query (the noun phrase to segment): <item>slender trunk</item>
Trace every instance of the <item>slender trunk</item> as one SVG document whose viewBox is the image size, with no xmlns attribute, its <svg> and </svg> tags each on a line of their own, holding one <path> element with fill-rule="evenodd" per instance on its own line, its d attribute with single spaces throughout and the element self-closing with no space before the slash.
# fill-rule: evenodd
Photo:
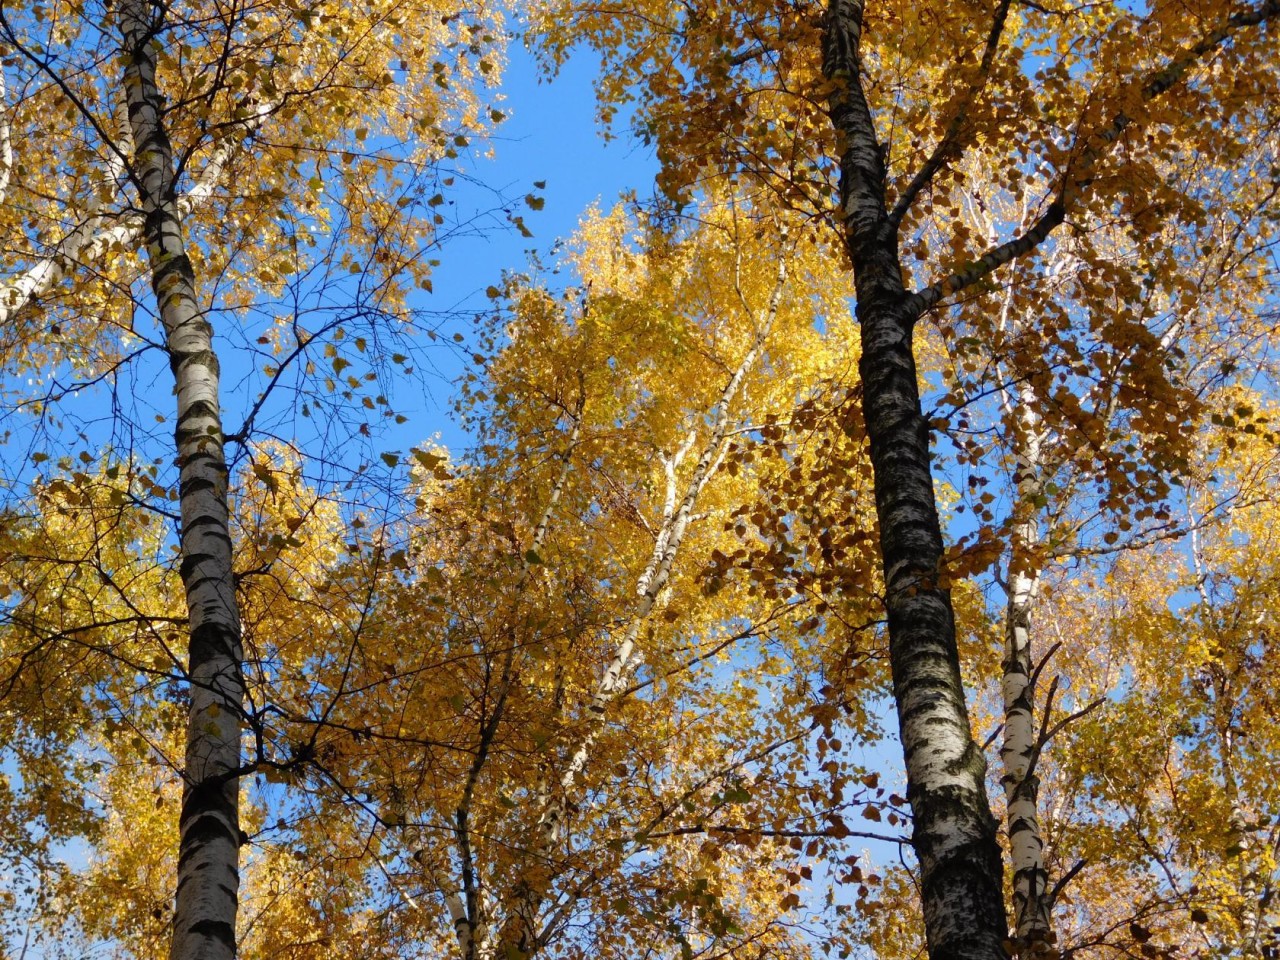
<svg viewBox="0 0 1280 960">
<path fill-rule="evenodd" d="M 1013 260 L 1037 250 L 1092 181 L 1098 164 L 1134 119 L 1122 109 L 1081 144 L 1050 205 L 1024 233 L 998 245 L 956 274 L 911 295 L 904 290 L 896 227 L 907 208 L 887 213 L 885 156 L 865 94 L 860 50 L 864 0 L 828 0 L 822 43 L 822 67 L 840 167 L 839 215 L 854 273 L 862 348 L 860 363 L 865 427 L 870 443 L 888 611 L 890 659 L 914 825 L 913 843 L 921 866 L 923 911 L 930 956 L 935 960 L 970 958 L 1004 960 L 1007 923 L 1003 910 L 1000 853 L 983 781 L 985 766 L 972 739 L 960 675 L 949 592 L 939 584 L 942 543 L 931 474 L 927 424 L 920 408 L 912 344 L 913 324 L 923 312 Z M 1280 17 L 1280 0 L 1271 0 L 1232 15 L 1133 88 L 1139 102 L 1160 98 L 1238 30 Z M 905 205 L 929 183 L 930 173 L 906 190 Z M 987 51 L 998 41 L 1002 14 L 999 7 Z"/>
<path fill-rule="evenodd" d="M 0 203 L 6 198 L 13 167 L 13 155 L 10 125 L 4 114 L 6 110 L 7 90 L 2 70 L 0 70 Z"/>
<path fill-rule="evenodd" d="M 776 282 L 752 343 L 709 412 L 711 421 L 709 435 L 685 487 L 683 496 L 677 499 L 679 465 L 692 450 L 698 435 L 694 429 L 679 448 L 663 460 L 668 482 L 662 517 L 649 563 L 637 579 L 638 604 L 588 704 L 588 726 L 552 784 L 550 777 L 539 785 L 538 858 L 542 864 L 550 863 L 566 829 L 569 798 L 605 725 L 607 709 L 625 691 L 627 679 L 642 659 L 638 648 L 642 630 L 658 607 L 702 491 L 715 474 L 722 460 L 734 401 L 763 350 L 779 311 L 788 276 L 786 253 L 778 261 Z M 545 873 L 526 883 L 512 916 L 497 942 L 499 958 L 507 946 L 528 958 L 544 946 L 537 919 L 550 887 L 550 875 Z M 747 317 L 755 313 L 738 290 Z"/>
<path fill-rule="evenodd" d="M 711 431 L 677 509 L 671 514 L 676 468 L 696 440 L 696 433 L 691 433 L 682 448 L 666 464 L 669 479 L 668 494 L 663 520 L 649 564 L 637 580 L 639 601 L 627 630 L 596 689 L 589 707 L 593 721 L 559 777 L 560 792 L 565 795 L 573 786 L 589 758 L 591 748 L 603 728 L 605 711 L 622 689 L 624 681 L 636 665 L 634 654 L 642 629 L 655 609 L 671 575 L 672 568 L 701 492 L 717 470 L 722 456 L 733 402 L 764 347 L 778 312 L 787 277 L 785 254 L 778 264 L 777 280 L 765 313 L 752 344 L 721 393 L 713 409 Z M 561 826 L 553 803 L 539 820 L 548 843 L 553 844 L 559 838 Z"/>
<path fill-rule="evenodd" d="M 1041 454 L 1037 419 L 1029 404 L 1029 389 L 1019 389 L 1015 411 L 1016 485 L 1015 509 L 1008 577 L 1008 603 L 1005 627 L 1006 645 L 1002 676 L 1004 711 L 1004 736 L 1001 757 L 1012 874 L 1015 939 L 1019 947 L 1030 950 L 1051 941 L 1047 881 L 1038 815 L 1038 777 L 1035 772 L 1039 746 L 1035 721 L 1031 635 L 1032 611 L 1040 572 L 1032 552 L 1038 542 L 1037 501 L 1041 493 Z"/>
<path fill-rule="evenodd" d="M 119 9 L 125 64 L 123 77 L 134 144 L 132 176 L 140 193 L 152 285 L 177 390 L 176 443 L 180 473 L 181 571 L 189 613 L 190 703 L 180 824 L 178 882 L 170 960 L 230 960 L 234 958 L 240 835 L 238 816 L 240 751 L 244 687 L 239 619 L 232 576 L 225 459 L 219 408 L 219 365 L 212 346 L 212 328 L 198 305 L 194 274 L 186 250 L 176 196 L 173 154 L 163 123 L 163 101 L 156 84 L 156 62 L 163 30 L 163 8 L 142 0 L 123 0 Z"/>
<path fill-rule="evenodd" d="M 1239 957 L 1254 960 L 1263 956 L 1261 945 L 1261 897 L 1250 828 L 1241 803 L 1233 771 L 1230 771 L 1227 783 L 1230 808 L 1230 827 L 1231 841 L 1235 846 L 1234 856 L 1238 877 L 1238 888 L 1240 899 L 1239 922 L 1239 934 L 1236 950 Z"/>
<path fill-rule="evenodd" d="M 880 257 L 876 252 L 856 261 L 859 316 L 863 354 L 860 363 L 865 424 L 870 443 L 886 593 L 891 667 L 913 819 L 913 845 L 921 866 L 923 910 L 931 959 L 1005 958 L 1006 919 L 1003 900 L 1001 851 L 985 788 L 985 762 L 972 737 L 959 665 L 950 590 L 938 585 L 943 546 L 932 480 L 927 425 L 920 408 L 909 326 L 892 304 L 874 296 Z"/>
<path fill-rule="evenodd" d="M 950 591 L 939 583 L 943 546 L 931 471 L 928 426 L 921 409 L 912 343 L 915 314 L 903 285 L 896 230 L 886 215 L 884 158 L 860 81 L 861 0 L 830 0 L 824 37 L 823 68 L 831 87 L 829 108 L 840 151 L 840 204 L 847 245 L 854 271 L 862 349 L 860 362 L 865 426 L 870 443 L 886 592 L 891 667 L 913 819 L 913 845 L 920 864 L 925 931 L 931 960 L 1006 960 L 1007 924 L 1003 900 L 1001 852 L 985 789 L 985 763 L 971 732 L 960 671 Z"/>
</svg>

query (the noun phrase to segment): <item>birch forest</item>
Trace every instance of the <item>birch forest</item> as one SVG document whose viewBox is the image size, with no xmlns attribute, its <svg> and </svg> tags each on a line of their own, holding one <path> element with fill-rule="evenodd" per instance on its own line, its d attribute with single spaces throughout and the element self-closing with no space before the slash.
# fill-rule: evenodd
<svg viewBox="0 0 1280 960">
<path fill-rule="evenodd" d="M 0 960 L 1163 960 L 1280 958 L 1280 0 L 474 0 L 0 0 Z M 486 182 L 488 165 L 514 147 L 515 61 L 554 105 L 565 72 L 590 71 L 593 131 L 640 157 L 647 173 L 546 233 L 539 220 L 566 176 L 552 155 L 508 183 Z M 521 257 L 482 253 L 504 236 L 529 249 Z"/>
</svg>

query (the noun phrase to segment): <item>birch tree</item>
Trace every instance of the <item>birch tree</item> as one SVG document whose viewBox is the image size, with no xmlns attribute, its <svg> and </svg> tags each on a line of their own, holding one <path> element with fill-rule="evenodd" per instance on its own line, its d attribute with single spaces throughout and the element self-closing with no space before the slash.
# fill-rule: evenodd
<svg viewBox="0 0 1280 960">
<path fill-rule="evenodd" d="M 9 694 L 18 682 L 39 698 L 35 662 L 94 636 L 136 630 L 155 652 L 113 660 L 114 642 L 92 657 L 75 697 L 92 701 L 116 671 L 143 676 L 142 690 L 168 675 L 183 681 L 171 694 L 188 705 L 184 759 L 137 717 L 138 746 L 168 762 L 183 784 L 170 957 L 235 957 L 240 848 L 248 840 L 240 814 L 240 779 L 264 763 L 288 763 L 262 747 L 271 684 L 256 646 L 254 675 L 246 676 L 242 576 L 229 499 L 230 476 L 279 488 L 257 430 L 260 418 L 308 418 L 308 405 L 281 408 L 277 398 L 286 374 L 320 387 L 311 404 L 364 438 L 395 416 L 381 391 L 367 392 L 379 374 L 338 376 L 357 361 L 340 356 L 350 317 L 369 316 L 389 327 L 373 334 L 395 339 L 411 329 L 404 296 L 414 284 L 429 289 L 431 238 L 450 227 L 431 194 L 471 134 L 500 115 L 483 105 L 482 76 L 497 69 L 496 20 L 489 12 L 381 7 L 172 8 L 139 1 L 96 12 L 73 6 L 6 8 L 0 22 L 7 96 L 0 153 L 7 196 L 3 310 L 6 378 L 29 377 L 23 393 L 6 384 L 16 408 L 35 417 L 16 426 L 35 451 L 10 486 L 9 509 L 21 517 L 30 464 L 40 471 L 33 488 L 62 485 L 73 511 L 93 510 L 92 488 L 106 487 L 117 516 L 134 506 L 166 518 L 165 499 L 177 501 L 175 566 L 185 595 L 185 614 L 159 610 L 160 623 L 181 623 L 183 638 L 158 633 L 137 579 L 116 581 L 120 556 L 106 566 L 96 545 L 62 562 L 71 580 L 89 563 L 129 612 L 106 622 L 72 606 L 86 621 L 74 625 L 21 598 L 48 557 L 20 551 L 8 557 L 20 615 L 9 619 L 14 658 Z M 250 366 L 269 361 L 243 406 L 238 430 L 225 430 L 217 336 L 256 345 L 245 351 Z M 152 349 L 166 358 L 178 407 L 155 416 L 174 425 L 173 443 L 143 451 L 145 356 Z M 80 390 L 105 390 L 117 415 L 105 430 L 76 398 Z M 58 735 L 110 753 L 99 716 L 83 729 L 61 728 Z M 54 452 L 69 424 L 79 463 Z M 177 457 L 171 488 L 155 467 Z M 254 733 L 255 751 L 241 756 L 244 732 Z M 288 743 L 287 718 L 268 734 Z M 287 302 L 293 311 L 255 325 Z M 352 457 L 341 469 L 368 468 Z M 264 576 L 281 551 L 255 571 Z M 318 360 L 332 373 L 316 379 Z"/>
<path fill-rule="evenodd" d="M 219 371 L 209 322 L 201 316 L 196 281 L 174 196 L 175 164 L 157 84 L 157 46 L 152 42 L 164 32 L 163 11 L 129 0 L 119 8 L 123 56 L 128 58 L 122 79 L 134 150 L 128 161 L 141 198 L 149 274 L 173 374 L 178 404 L 175 432 L 179 468 L 181 569 L 188 613 L 188 669 L 191 691 L 179 832 L 179 870 L 171 958 L 234 958 L 240 836 L 238 782 L 244 691 L 239 611 L 232 579 L 232 551 L 227 502 L 228 467 L 223 445 Z"/>
<path fill-rule="evenodd" d="M 493 110 L 470 84 L 495 71 L 491 14 L 425 7 L 155 8 L 131 1 L 96 20 L 77 10 L 7 12 L 0 183 L 7 192 L 6 388 L 28 423 L 3 522 L 5 700 L 27 810 L 41 808 L 52 837 L 91 836 L 98 860 L 58 884 L 89 938 L 144 957 L 169 938 L 169 872 L 208 878 L 180 886 L 173 956 L 361 952 L 383 959 L 423 950 L 475 960 L 544 953 L 632 956 L 640 946 L 697 956 L 916 951 L 916 907 L 933 957 L 995 957 L 1014 949 L 1089 953 L 1265 949 L 1274 855 L 1263 770 L 1274 745 L 1255 734 L 1272 706 L 1249 673 L 1269 671 L 1265 519 L 1217 528 L 1168 481 L 1239 424 L 1268 437 L 1251 382 L 1273 339 L 1265 321 L 1274 222 L 1274 4 L 1167 8 L 818 6 L 540 5 L 541 48 L 552 63 L 585 38 L 603 52 L 602 113 L 635 96 L 637 133 L 659 147 L 661 197 L 648 218 L 593 214 L 569 253 L 573 287 L 538 276 L 496 279 L 459 402 L 475 451 L 375 446 L 380 424 L 396 420 L 375 357 L 405 324 L 409 283 L 431 284 L 429 239 L 448 229 L 445 163 Z M 1000 677 L 1014 925 L 1008 936 L 1000 838 L 966 692 Z M 1060 730 L 1060 756 L 1043 756 L 1051 698 L 1035 713 L 1031 609 L 1063 644 L 1059 713 L 1114 698 Z M 908 784 L 900 798 L 858 751 L 878 736 L 877 697 L 892 690 Z M 164 354 L 178 380 L 179 448 L 150 435 L 148 352 Z M 253 360 L 250 395 L 224 431 L 218 362 L 225 334 Z M 1077 548 L 1201 565 L 1164 585 L 1130 561 L 1049 571 L 1049 561 Z M 859 840 L 905 845 L 908 807 L 916 866 L 879 877 L 848 847 Z M 107 442 L 73 396 L 101 381 L 122 411 Z M 183 774 L 185 857 L 158 839 L 176 789 L 164 763 Z M 998 423 L 1012 464 L 1007 519 L 987 489 Z M 1144 543 L 1168 524 L 1169 504 L 1188 506 L 1197 544 Z M 978 588 L 1007 548 L 1008 609 L 995 617 Z M 957 495 L 980 529 L 947 548 L 943 522 Z M 1047 907 L 1083 869 L 1099 895 L 1073 897 L 1053 922 Z M 51 841 L 34 827 L 17 846 L 50 872 Z M 1091 604 L 1147 596 L 1124 616 Z M 236 919 L 235 870 L 244 867 L 245 912 Z M 103 812 L 77 794 L 89 782 L 106 798 Z M 19 156 L 46 129 L 48 155 Z M 1103 664 L 1081 644 L 1106 635 Z M 989 655 L 1004 624 L 1005 667 Z M 287 381 L 312 391 L 283 403 Z"/>
<path fill-rule="evenodd" d="M 1190 527 L 1175 517 L 1170 484 L 1183 474 L 1199 430 L 1152 434 L 1128 429 L 1134 414 L 1127 369 L 1144 362 L 1147 350 L 1175 375 L 1169 389 L 1150 388 L 1147 399 L 1165 404 L 1184 420 L 1194 421 L 1224 383 L 1224 371 L 1250 362 L 1261 332 L 1257 310 L 1265 303 L 1269 285 L 1250 269 L 1234 277 L 1231 264 L 1241 262 L 1232 228 L 1234 198 L 1221 197 L 1209 208 L 1224 221 L 1207 236 L 1233 238 L 1225 244 L 1205 242 L 1197 269 L 1184 273 L 1177 303 L 1156 283 L 1149 284 L 1138 310 L 1151 339 L 1078 344 L 1076 359 L 1056 356 L 1031 321 L 1064 310 L 1083 314 L 1094 308 L 1076 285 L 1085 272 L 1126 271 L 1142 257 L 1134 239 L 1114 238 L 1109 251 L 1096 242 L 1088 264 L 1074 258 L 1069 238 L 1036 263 L 1012 272 L 1003 288 L 961 305 L 945 320 L 944 335 L 924 348 L 940 354 L 951 391 L 934 422 L 966 470 L 946 480 L 960 488 L 959 513 L 970 515 L 982 525 L 951 550 L 962 566 L 966 552 L 976 557 L 975 570 L 990 562 L 984 541 L 1007 540 L 1003 570 L 1005 651 L 1001 669 L 1002 724 L 999 779 L 1003 788 L 1013 890 L 1014 942 L 1026 951 L 1053 943 L 1049 895 L 1055 885 L 1045 871 L 1044 843 L 1038 820 L 1036 769 L 1050 738 L 1102 702 L 1076 704 L 1079 710 L 1055 713 L 1054 693 L 1071 682 L 1050 664 L 1059 643 L 1038 641 L 1033 626 L 1039 582 L 1055 565 L 1186 536 Z M 1002 211 L 999 201 L 980 202 L 961 196 L 963 213 L 975 234 L 997 239 L 997 218 L 1015 223 L 1026 219 L 1026 210 Z M 1010 475 L 1006 481 L 990 476 L 991 445 L 981 422 L 998 423 Z M 1063 405 L 1053 385 L 1055 369 L 1072 379 L 1088 368 L 1097 371 L 1072 382 L 1071 404 Z M 1035 681 L 1041 678 L 1049 699 L 1037 706 Z M 1008 498 L 1008 516 L 1000 521 L 995 503 Z"/>
<path fill-rule="evenodd" d="M 1026 232 L 984 254 L 977 264 L 918 294 L 906 295 L 893 242 L 904 200 L 912 202 L 913 180 L 891 210 L 885 205 L 882 147 L 860 86 L 863 9 L 857 4 L 832 4 L 825 29 L 823 74 L 836 87 L 829 102 L 841 149 L 841 209 L 855 273 L 859 280 L 858 309 L 862 325 L 864 400 L 876 477 L 892 632 L 894 627 L 894 595 L 902 592 L 895 684 L 916 829 L 914 843 L 921 862 L 925 924 L 932 956 L 999 956 L 1004 938 L 999 861 L 964 705 L 944 590 L 936 599 L 936 613 L 919 588 L 937 575 L 942 547 L 929 472 L 929 458 L 909 341 L 913 319 L 944 296 L 959 292 L 1002 264 L 1037 247 L 1065 217 L 1068 205 L 1091 175 L 1101 149 L 1087 144 L 1077 170 L 1069 170 L 1046 211 Z M 1232 32 L 1234 20 L 1176 57 L 1140 86 L 1143 99 L 1153 99 L 1174 84 L 1191 65 Z M 930 718 L 929 696 L 913 703 L 913 687 L 936 689 L 943 676 L 951 700 L 946 720 Z M 1104 145 L 1132 122 L 1122 111 L 1101 132 Z M 986 49 L 997 51 L 1005 13 L 999 8 Z M 953 744 L 943 742 L 936 728 L 945 721 L 956 732 Z M 952 147 L 945 136 L 933 155 L 941 160 Z M 922 523 L 926 539 L 913 545 Z M 924 666 L 929 649 L 937 665 Z M 1255 23 L 1269 15 L 1264 11 L 1251 17 Z M 968 766 L 965 777 L 956 782 L 956 773 Z"/>
<path fill-rule="evenodd" d="M 1225 731 L 1237 751 L 1240 725 L 1255 707 L 1246 684 L 1226 679 L 1213 655 L 1202 655 L 1204 596 L 1234 576 L 1208 558 L 1206 544 L 1234 540 L 1233 554 L 1249 554 L 1260 542 L 1255 520 L 1271 510 L 1274 458 L 1268 441 L 1254 447 L 1254 430 L 1242 438 L 1234 427 L 1214 441 L 1208 438 L 1186 481 L 1196 523 L 1181 539 L 1125 549 L 1049 578 L 1054 589 L 1042 603 L 1041 628 L 1061 646 L 1059 668 L 1070 680 L 1070 697 L 1081 703 L 1105 695 L 1104 705 L 1062 730 L 1044 768 L 1049 849 L 1074 856 L 1070 892 L 1058 904 L 1059 949 L 1082 954 L 1108 951 L 1237 955 L 1263 948 L 1249 942 L 1258 907 L 1257 893 L 1268 881 L 1267 829 L 1252 812 L 1231 820 L 1231 809 L 1241 809 L 1237 764 L 1216 751 Z M 1252 664 L 1262 672 L 1270 646 L 1255 633 Z M 1218 458 L 1229 435 L 1237 433 L 1231 467 Z M 1234 704 L 1233 719 L 1226 721 L 1216 697 L 1224 691 Z M 1257 793 L 1243 803 L 1252 811 L 1270 803 Z M 1255 566 L 1250 583 L 1266 581 L 1265 566 Z M 1258 608 L 1238 622 L 1266 620 Z M 1199 471 L 1216 461 L 1213 482 Z M 1205 592 L 1189 585 L 1204 576 Z M 1240 836 L 1249 850 L 1237 858 Z M 1263 724 L 1257 735 L 1266 739 L 1270 725 Z M 1114 746 L 1123 729 L 1125 749 Z"/>
<path fill-rule="evenodd" d="M 1248 146 L 1268 127 L 1265 89 L 1275 86 L 1266 25 L 1278 13 L 1272 5 L 1236 8 L 1206 7 L 1187 19 L 1158 8 L 1142 15 L 1119 12 L 1088 23 L 1096 44 L 1085 54 L 1050 12 L 994 10 L 919 11 L 835 1 L 826 8 L 766 8 L 629 18 L 622 9 L 549 5 L 544 49 L 556 60 L 579 38 L 592 40 L 606 64 L 605 105 L 641 90 L 641 133 L 658 142 L 664 192 L 677 203 L 693 191 L 704 168 L 750 171 L 759 187 L 800 208 L 825 210 L 826 170 L 838 175 L 835 227 L 843 237 L 857 287 L 862 403 L 875 472 L 895 686 L 931 956 L 1000 957 L 1005 937 L 1000 851 L 984 785 L 984 765 L 971 735 L 958 661 L 912 336 L 920 316 L 981 283 L 1006 264 L 1037 252 L 1068 219 L 1080 230 L 1118 208 L 1134 216 L 1148 196 L 1194 224 L 1196 194 L 1142 187 L 1140 172 L 1162 148 L 1202 152 L 1227 141 Z M 995 173 L 992 189 L 1022 195 L 1028 164 L 1042 170 L 1047 188 L 1027 222 L 985 251 L 965 230 L 950 230 L 950 250 L 916 249 L 917 265 L 905 263 L 900 245 L 958 181 L 954 160 L 967 152 Z M 1034 69 L 1022 55 L 1026 49 L 1045 49 L 1051 63 Z M 1192 103 L 1232 119 L 1228 124 L 1201 121 Z M 1241 104 L 1224 84 L 1255 92 Z M 1053 132 L 1063 116 L 1072 119 L 1067 137 Z M 911 277 L 936 275 L 911 291 Z M 1145 39 L 1138 51 L 1126 41 L 1136 33 Z M 825 117 L 810 104 L 825 99 Z M 1257 219 L 1247 229 L 1267 231 Z"/>
<path fill-rule="evenodd" d="M 854 759 L 834 749 L 825 770 L 809 772 L 803 742 L 814 723 L 838 741 L 843 715 L 833 702 L 816 711 L 826 658 L 797 644 L 796 622 L 811 615 L 818 598 L 808 591 L 752 598 L 746 573 L 722 570 L 720 589 L 707 590 L 702 565 L 739 548 L 731 508 L 755 509 L 755 472 L 738 447 L 760 430 L 783 433 L 804 371 L 842 369 L 848 361 L 817 349 L 810 302 L 793 299 L 791 281 L 828 261 L 802 251 L 762 272 L 751 265 L 775 242 L 745 210 L 708 208 L 702 228 L 668 237 L 658 225 L 635 226 L 621 211 L 588 217 L 570 259 L 581 284 L 554 294 L 534 278 L 509 283 L 510 314 L 501 313 L 466 396 L 479 446 L 473 455 L 447 461 L 441 451 L 412 455 L 421 493 L 402 558 L 408 589 L 385 586 L 386 611 L 365 633 L 351 683 L 386 689 L 378 705 L 348 699 L 331 719 L 336 729 L 369 730 L 352 740 L 333 734 L 335 754 L 316 761 L 316 771 L 364 800 L 399 902 L 391 905 L 439 950 L 466 957 L 594 951 L 622 956 L 652 938 L 695 954 L 804 947 L 790 930 L 810 860 L 835 853 L 856 829 L 845 822 L 874 797 Z M 397 646 L 395 629 L 416 623 L 416 647 Z M 759 661 L 757 670 L 729 683 L 736 660 Z M 836 277 L 821 307 L 834 308 L 842 294 Z"/>
</svg>

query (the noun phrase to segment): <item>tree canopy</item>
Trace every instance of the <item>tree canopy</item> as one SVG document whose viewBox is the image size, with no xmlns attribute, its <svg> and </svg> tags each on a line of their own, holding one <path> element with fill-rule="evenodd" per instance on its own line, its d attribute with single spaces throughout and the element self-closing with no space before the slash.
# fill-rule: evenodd
<svg viewBox="0 0 1280 960">
<path fill-rule="evenodd" d="M 804 958 L 1266 958 L 1280 952 L 1276 519 L 1280 498 L 1275 241 L 1280 212 L 1278 3 L 872 2 L 423 4 L 116 2 L 0 5 L 0 357 L 4 423 L 0 526 L 0 957 L 226 958 Z M 454 236 L 507 228 L 527 238 L 545 183 L 484 191 L 482 155 L 504 149 L 503 67 L 511 43 L 525 44 L 550 79 L 573 57 L 598 60 L 597 109 L 604 130 L 655 151 L 656 181 L 582 210 L 576 230 L 520 262 L 487 264 L 485 307 L 446 315 L 432 298 Z M 455 371 L 449 409 L 412 413 L 444 356 Z"/>
</svg>

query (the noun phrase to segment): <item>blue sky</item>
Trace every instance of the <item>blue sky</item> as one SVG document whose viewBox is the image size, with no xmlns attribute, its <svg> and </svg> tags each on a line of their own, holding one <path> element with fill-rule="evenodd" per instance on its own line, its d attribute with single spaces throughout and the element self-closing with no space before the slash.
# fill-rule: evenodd
<svg viewBox="0 0 1280 960">
<path fill-rule="evenodd" d="M 512 43 L 497 105 L 507 116 L 492 142 L 494 157 L 473 159 L 465 171 L 487 187 L 515 199 L 514 209 L 525 206 L 520 198 L 533 191 L 546 199 L 542 210 L 518 209 L 534 237 L 529 240 L 513 228 L 496 229 L 485 234 L 450 238 L 437 255 L 441 261 L 432 278 L 434 292 L 420 295 L 414 307 L 462 315 L 445 323 L 444 333 L 468 332 L 459 320 L 492 305 L 484 293 L 487 286 L 500 283 L 503 271 L 524 269 L 530 249 L 546 256 L 556 241 L 572 235 L 585 208 L 597 201 L 608 207 L 623 191 L 634 190 L 642 197 L 650 192 L 658 167 L 651 150 L 631 141 L 622 118 L 616 137 L 607 143 L 595 115 L 595 59 L 588 54 L 571 59 L 553 80 L 542 75 L 533 58 L 518 41 Z M 421 406 L 405 395 L 396 399 L 418 434 L 439 432 L 442 442 L 453 448 L 465 443 L 465 437 L 449 420 L 450 379 L 460 374 L 459 358 L 443 347 L 430 355 L 438 374 L 430 396 Z M 463 188 L 453 197 L 460 211 L 492 205 L 492 196 L 482 187 Z M 535 189 L 535 182 L 545 182 L 544 190 Z"/>
</svg>

